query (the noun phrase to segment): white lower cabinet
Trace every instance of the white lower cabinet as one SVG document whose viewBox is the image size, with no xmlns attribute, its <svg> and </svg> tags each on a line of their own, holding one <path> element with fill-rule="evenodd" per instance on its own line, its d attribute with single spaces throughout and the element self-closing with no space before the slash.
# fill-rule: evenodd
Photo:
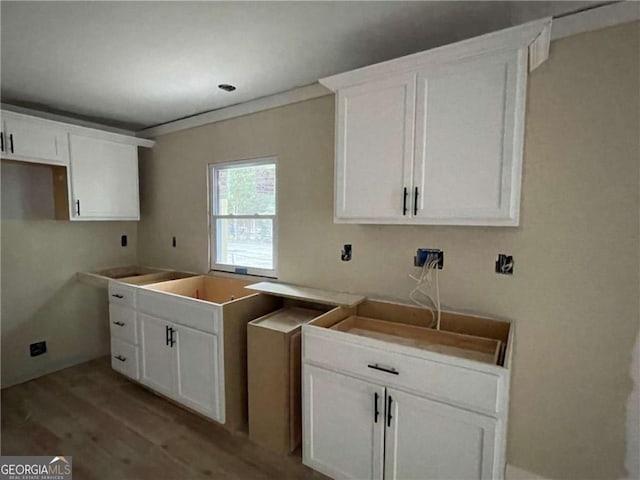
<svg viewBox="0 0 640 480">
<path fill-rule="evenodd" d="M 153 389 L 187 406 L 212 418 L 220 420 L 218 377 L 218 340 L 216 335 L 183 326 L 144 314 L 139 314 L 141 341 L 141 382 Z"/>
<path fill-rule="evenodd" d="M 177 388 L 176 393 L 178 401 L 192 408 L 215 418 L 220 418 L 219 407 L 219 400 L 220 392 L 218 378 L 218 336 L 175 324 L 176 369 Z"/>
<path fill-rule="evenodd" d="M 395 480 L 419 479 L 486 480 L 495 478 L 494 444 L 497 420 L 490 417 L 339 373 L 312 365 L 304 364 L 304 431 L 303 458 L 305 464 L 336 479 L 376 479 Z"/>
<path fill-rule="evenodd" d="M 368 382 L 313 366 L 304 365 L 304 403 L 303 408 L 307 410 L 304 415 L 304 426 L 303 455 L 306 464 L 335 478 L 376 479 L 383 479 L 384 411 L 384 388 Z"/>
<path fill-rule="evenodd" d="M 141 376 L 140 381 L 144 384 L 163 394 L 170 396 L 175 392 L 176 379 L 175 366 L 175 350 L 171 344 L 169 334 L 170 322 L 139 313 L 138 319 L 140 324 L 141 342 Z"/>
<path fill-rule="evenodd" d="M 112 336 L 111 339 L 111 362 L 112 368 L 122 374 L 135 380 L 138 380 L 139 376 L 139 367 L 138 350 L 137 346 L 121 340 Z"/>
<path fill-rule="evenodd" d="M 450 406 L 418 396 L 393 389 L 387 387 L 386 396 L 387 428 L 385 438 L 385 480 L 416 479 L 494 479 L 494 452 L 496 420 L 486 416 Z"/>
</svg>

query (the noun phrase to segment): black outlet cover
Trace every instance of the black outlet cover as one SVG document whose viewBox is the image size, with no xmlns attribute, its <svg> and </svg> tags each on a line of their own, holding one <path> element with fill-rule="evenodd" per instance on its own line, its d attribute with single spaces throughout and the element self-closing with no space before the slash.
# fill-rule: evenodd
<svg viewBox="0 0 640 480">
<path fill-rule="evenodd" d="M 126 247 L 127 245 L 127 235 L 122 235 L 121 238 L 121 245 L 122 247 Z"/>
<path fill-rule="evenodd" d="M 497 260 L 495 264 L 495 272 L 499 274 L 509 275 L 513 275 L 514 271 L 514 261 L 513 256 L 508 255 L 504 254 L 499 254 Z"/>
<path fill-rule="evenodd" d="M 41 355 L 45 353 L 46 353 L 47 349 L 46 345 L 46 341 L 40 341 L 42 342 L 38 342 L 30 344 L 30 356 L 33 357 Z"/>
</svg>

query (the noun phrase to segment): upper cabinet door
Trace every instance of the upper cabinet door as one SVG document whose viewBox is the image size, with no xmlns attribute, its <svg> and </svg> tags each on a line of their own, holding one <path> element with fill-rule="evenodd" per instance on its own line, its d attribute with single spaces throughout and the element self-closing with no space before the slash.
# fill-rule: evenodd
<svg viewBox="0 0 640 480">
<path fill-rule="evenodd" d="M 416 223 L 471 225 L 518 225 L 518 220 L 521 179 L 522 151 L 526 80 L 526 49 L 483 55 L 474 59 L 426 68 L 418 72 L 414 182 L 412 205 Z"/>
<path fill-rule="evenodd" d="M 353 221 L 361 223 L 375 223 L 380 220 L 388 222 L 401 221 L 409 213 L 403 211 L 406 189 L 410 189 L 413 148 L 415 92 L 415 74 L 409 73 L 390 77 L 343 89 L 338 92 L 337 103 L 335 221 Z"/>
<path fill-rule="evenodd" d="M 52 122 L 2 111 L 4 125 L 2 143 L 2 157 L 15 160 L 58 165 L 67 165 L 69 158 L 67 133 Z"/>
<path fill-rule="evenodd" d="M 138 156 L 136 146 L 95 138 L 70 134 L 70 171 L 73 220 L 121 219 L 126 220 L 139 220 Z"/>
<path fill-rule="evenodd" d="M 390 406 L 391 419 L 387 417 L 388 425 L 385 446 L 385 480 L 416 479 L 489 480 L 503 477 L 502 473 L 495 465 L 494 455 L 495 449 L 495 431 L 497 420 L 475 413 L 445 405 L 431 400 L 391 389 L 387 389 L 387 410 Z"/>
<path fill-rule="evenodd" d="M 347 478 L 363 480 L 383 479 L 384 413 L 384 388 L 377 385 L 310 365 L 305 364 L 303 375 L 303 460 L 306 465 L 334 478 Z"/>
</svg>

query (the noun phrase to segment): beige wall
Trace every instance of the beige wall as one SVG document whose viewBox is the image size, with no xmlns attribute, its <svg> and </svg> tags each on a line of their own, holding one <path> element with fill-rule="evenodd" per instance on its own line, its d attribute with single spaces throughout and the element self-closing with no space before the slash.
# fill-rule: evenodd
<svg viewBox="0 0 640 480">
<path fill-rule="evenodd" d="M 101 267 L 136 263 L 137 222 L 70 222 L 53 220 L 53 194 L 50 167 L 2 161 L 1 283 L 1 378 L 3 387 L 109 353 L 109 336 L 107 298 L 105 290 L 81 284 L 75 279 L 75 273 Z M 46 339 L 48 352 L 38 357 L 29 357 L 29 344 Z M 119 245 L 122 233 L 128 235 L 129 246 L 124 248 Z"/>
<path fill-rule="evenodd" d="M 139 260 L 144 264 L 200 271 L 208 269 L 207 163 L 269 155 L 278 155 L 280 281 L 404 300 L 411 288 L 412 258 L 417 247 L 439 247 L 445 251 L 445 266 L 440 279 L 443 304 L 514 319 L 517 327 L 508 452 L 509 463 L 540 475 L 558 478 L 614 478 L 625 475 L 625 406 L 632 387 L 630 369 L 632 348 L 639 326 L 639 201 L 640 149 L 638 142 L 639 27 L 637 23 L 585 34 L 553 42 L 549 61 L 530 75 L 521 226 L 516 228 L 373 226 L 336 225 L 332 223 L 334 104 L 330 96 L 164 136 L 142 162 L 142 221 L 139 226 Z M 493 263 L 499 252 L 515 255 L 515 276 L 506 277 L 493 274 Z M 341 244 L 354 244 L 353 261 L 340 262 Z M 170 247 L 173 234 L 179 239 L 177 248 Z"/>
</svg>

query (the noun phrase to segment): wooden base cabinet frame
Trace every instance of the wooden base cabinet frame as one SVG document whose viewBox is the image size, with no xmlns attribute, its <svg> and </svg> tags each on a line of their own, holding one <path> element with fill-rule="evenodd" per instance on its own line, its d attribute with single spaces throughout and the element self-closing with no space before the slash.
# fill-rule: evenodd
<svg viewBox="0 0 640 480">
<path fill-rule="evenodd" d="M 339 305 L 353 306 L 365 299 L 360 296 L 331 292 L 290 285 L 263 282 L 247 287 L 276 299 L 280 305 L 279 309 L 249 323 L 247 330 L 248 355 L 249 421 L 249 437 L 253 442 L 281 455 L 289 454 L 297 449 L 301 442 L 302 419 L 301 408 L 301 327 Z"/>
<path fill-rule="evenodd" d="M 510 322 L 448 312 L 442 313 L 441 330 L 500 341 L 501 351 L 496 364 L 488 363 L 338 330 L 330 328 L 353 315 L 415 326 L 428 326 L 430 322 L 425 310 L 410 306 L 368 300 L 356 307 L 334 309 L 302 327 L 303 381 L 303 463 L 333 478 L 382 479 L 431 478 L 500 479 L 504 478 L 508 403 L 514 328 Z"/>
</svg>

